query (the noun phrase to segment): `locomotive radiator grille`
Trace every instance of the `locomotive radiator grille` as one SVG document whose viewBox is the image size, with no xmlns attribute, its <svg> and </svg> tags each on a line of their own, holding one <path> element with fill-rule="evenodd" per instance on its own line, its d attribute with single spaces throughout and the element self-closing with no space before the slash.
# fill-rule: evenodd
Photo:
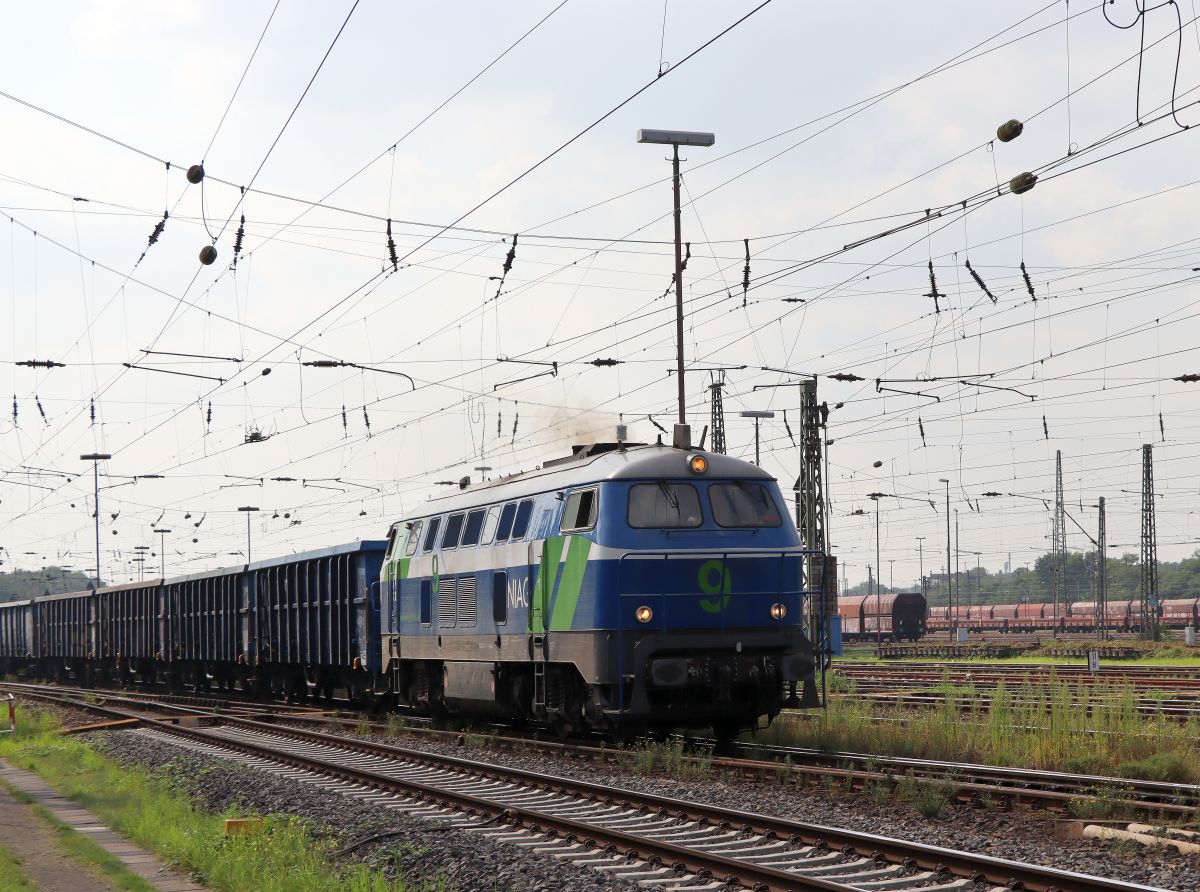
<svg viewBox="0 0 1200 892">
<path fill-rule="evenodd" d="M 439 577 L 438 582 L 437 602 L 438 624 L 440 628 L 453 628 L 456 623 L 457 604 L 456 599 L 456 581 L 454 577 Z"/>
<path fill-rule="evenodd" d="M 457 582 L 457 624 L 461 627 L 475 627 L 477 620 L 477 581 L 474 574 L 459 576 Z"/>
</svg>

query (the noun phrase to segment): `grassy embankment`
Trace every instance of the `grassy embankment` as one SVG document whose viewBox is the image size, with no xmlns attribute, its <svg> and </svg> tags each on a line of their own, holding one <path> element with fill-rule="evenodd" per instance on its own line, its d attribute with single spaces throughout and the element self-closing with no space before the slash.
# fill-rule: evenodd
<svg viewBox="0 0 1200 892">
<path fill-rule="evenodd" d="M 28 878 L 22 869 L 20 859 L 7 848 L 0 846 L 0 889 L 8 890 L 8 892 L 37 892 L 37 888 Z"/>
<path fill-rule="evenodd" d="M 962 712 L 977 694 L 973 686 L 940 685 L 933 689 L 947 695 L 943 704 L 934 708 L 873 703 L 854 698 L 853 681 L 836 677 L 833 694 L 825 711 L 784 715 L 756 739 L 764 742 L 814 748 L 825 752 L 848 751 L 952 761 L 961 761 L 1183 783 L 1200 783 L 1200 758 L 1197 754 L 1200 720 L 1181 722 L 1163 716 L 1143 715 L 1137 711 L 1138 694 L 1131 685 L 1117 684 L 1076 689 L 1053 679 L 1048 686 L 1031 687 L 1027 695 L 1014 686 L 979 692 L 992 698 L 987 712 Z"/>
<path fill-rule="evenodd" d="M 25 712 L 20 713 L 17 734 L 0 739 L 0 756 L 20 767 L 39 773 L 61 794 L 76 801 L 106 822 L 110 827 L 184 871 L 196 874 L 204 885 L 219 892 L 371 892 L 414 892 L 414 886 L 390 880 L 381 872 L 361 865 L 344 866 L 333 863 L 334 843 L 315 837 L 295 818 L 267 816 L 262 833 L 226 838 L 223 832 L 223 817 L 247 817 L 233 808 L 227 815 L 207 814 L 194 808 L 189 798 L 144 771 L 122 767 L 75 739 L 54 734 L 54 721 L 44 714 Z M 0 860 L 0 888 L 11 888 L 3 883 L 5 866 Z M 418 889 L 443 889 L 441 883 L 433 882 Z M 119 888 L 136 888 L 118 883 Z"/>
</svg>

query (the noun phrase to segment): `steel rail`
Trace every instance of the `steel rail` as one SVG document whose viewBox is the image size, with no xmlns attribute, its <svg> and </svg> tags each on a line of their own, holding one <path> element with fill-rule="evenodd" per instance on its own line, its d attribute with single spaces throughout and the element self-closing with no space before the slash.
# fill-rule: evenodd
<svg viewBox="0 0 1200 892">
<path fill-rule="evenodd" d="M 964 877 L 1033 892 L 1056 890 L 1127 892 L 1152 888 L 1114 880 L 874 835 L 715 806 L 486 763 L 232 717 L 221 718 L 224 725 L 427 765 L 603 802 L 622 803 L 690 821 L 702 821 L 793 843 L 837 850 L 871 860 L 879 859 L 937 873 L 947 872 Z M 714 864 L 731 868 L 729 876 L 748 880 L 747 867 L 762 872 L 752 882 L 763 882 L 768 889 L 796 889 L 798 876 L 723 857 Z M 227 745 L 227 737 L 201 729 L 158 723 L 168 733 L 200 739 L 219 745 Z M 591 825 L 568 822 L 562 827 L 577 836 L 595 833 Z M 663 851 L 670 855 L 700 857 L 696 852 L 672 846 Z M 646 848 L 646 838 L 621 835 L 621 842 Z M 257 754 L 272 758 L 269 747 L 250 745 Z M 542 821 L 549 817 L 532 809 L 528 820 Z M 846 888 L 834 883 L 813 888 Z"/>
<path fill-rule="evenodd" d="M 1020 803 L 1064 810 L 1081 797 L 1116 794 L 1110 801 L 1138 813 L 1191 819 L 1200 813 L 1200 785 L 1060 773 L 1049 771 L 846 752 L 825 753 L 807 748 L 740 742 L 741 758 L 683 756 L 690 762 L 706 762 L 712 769 L 750 776 L 777 776 L 782 769 L 806 783 L 831 777 L 864 789 L 871 784 L 896 784 L 911 779 L 920 782 L 953 782 L 959 801 L 972 802 L 997 796 Z M 612 763 L 620 758 L 621 750 L 580 742 L 549 741 L 533 736 L 504 737 L 489 735 L 489 745 L 512 750 L 532 748 L 559 755 L 580 757 Z M 106 701 L 157 707 L 183 717 L 223 719 L 232 716 L 195 708 L 133 700 L 122 695 L 101 694 Z M 343 720 L 323 713 L 286 713 L 275 715 L 264 713 L 258 717 L 280 728 L 275 722 L 326 725 Z M 0 688 L 17 689 L 25 695 L 61 703 L 72 690 L 0 683 Z M 464 732 L 411 726 L 405 731 L 432 737 L 457 738 Z M 92 702 L 76 704 L 118 719 L 126 713 Z M 689 742 L 702 747 L 713 745 L 714 741 L 696 737 Z M 784 768 L 783 759 L 823 763 L 804 765 L 793 761 Z M 367 723 L 375 729 L 383 729 L 382 723 Z"/>
<path fill-rule="evenodd" d="M 606 803 L 627 805 L 694 822 L 700 822 L 823 849 L 831 849 L 870 860 L 883 860 L 911 868 L 1038 892 L 1148 892 L 1152 887 L 886 837 L 726 808 L 454 757 L 229 716 L 214 716 L 211 720 L 225 726 L 419 764 Z M 240 748 L 245 753 L 392 790 L 399 785 L 416 796 L 453 803 L 458 807 L 506 819 L 522 826 L 542 826 L 602 848 L 608 846 L 700 874 L 735 879 L 766 890 L 812 889 L 843 889 L 847 886 L 618 831 L 548 814 L 536 808 L 511 806 L 409 780 L 399 780 L 368 770 L 279 752 L 266 745 L 228 737 L 203 728 L 188 727 L 110 708 L 101 708 L 110 713 L 137 719 L 147 728 L 225 748 Z M 82 702 L 70 704 L 90 709 L 93 705 Z"/>
</svg>

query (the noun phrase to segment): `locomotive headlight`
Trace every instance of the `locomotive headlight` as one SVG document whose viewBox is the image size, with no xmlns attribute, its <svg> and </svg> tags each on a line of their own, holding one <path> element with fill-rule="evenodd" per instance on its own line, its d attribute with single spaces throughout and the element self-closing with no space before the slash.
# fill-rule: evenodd
<svg viewBox="0 0 1200 892">
<path fill-rule="evenodd" d="M 787 615 L 787 610 L 785 605 L 777 602 L 770 607 L 770 614 L 773 619 L 777 620 L 781 620 Z"/>
<path fill-rule="evenodd" d="M 642 623 L 649 623 L 653 617 L 653 612 L 651 608 L 647 606 L 639 606 L 635 612 L 635 618 Z"/>
<path fill-rule="evenodd" d="M 702 475 L 707 471 L 709 463 L 707 457 L 701 454 L 694 454 L 688 457 L 687 463 L 689 471 L 695 475 Z"/>
</svg>

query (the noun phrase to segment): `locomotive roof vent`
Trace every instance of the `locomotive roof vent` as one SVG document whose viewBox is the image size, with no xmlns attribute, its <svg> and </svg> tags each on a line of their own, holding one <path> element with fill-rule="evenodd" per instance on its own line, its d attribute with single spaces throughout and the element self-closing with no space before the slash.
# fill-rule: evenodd
<svg viewBox="0 0 1200 892">
<path fill-rule="evenodd" d="M 581 444 L 572 446 L 572 452 L 570 456 L 548 460 L 542 464 L 544 468 L 558 466 L 590 457 L 631 447 L 648 445 L 643 443 L 613 442 Z"/>
</svg>

